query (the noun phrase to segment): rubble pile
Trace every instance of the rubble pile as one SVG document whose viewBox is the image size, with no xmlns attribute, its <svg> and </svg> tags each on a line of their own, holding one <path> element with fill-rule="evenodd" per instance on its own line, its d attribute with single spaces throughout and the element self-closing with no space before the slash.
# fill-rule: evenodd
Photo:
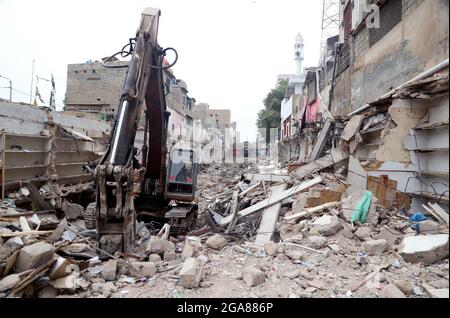
<svg viewBox="0 0 450 318">
<path fill-rule="evenodd" d="M 200 213 L 195 228 L 184 236 L 170 236 L 168 224 L 158 231 L 141 222 L 138 227 L 139 236 L 133 253 L 117 253 L 106 259 L 99 259 L 95 230 L 87 230 L 82 219 L 85 208 L 77 203 L 62 199 L 58 210 L 53 206 L 45 191 L 41 191 L 42 202 L 50 202 L 50 211 L 28 210 L 18 208 L 14 203 L 28 194 L 25 190 L 0 202 L 0 297 L 287 297 L 448 297 L 448 225 L 441 219 L 428 215 L 407 213 L 397 208 L 387 209 L 377 204 L 378 198 L 368 191 L 357 191 L 348 196 L 348 184 L 339 165 L 318 170 L 301 179 L 296 174 L 271 163 L 261 162 L 222 166 L 216 165 L 202 166 L 198 181 L 197 199 Z"/>
</svg>

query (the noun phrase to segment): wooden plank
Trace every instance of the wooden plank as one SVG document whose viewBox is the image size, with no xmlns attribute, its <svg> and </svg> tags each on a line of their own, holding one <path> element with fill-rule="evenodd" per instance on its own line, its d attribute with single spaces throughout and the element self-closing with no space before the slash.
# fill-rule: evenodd
<svg viewBox="0 0 450 318">
<path fill-rule="evenodd" d="M 440 218 L 445 221 L 446 224 L 449 225 L 449 214 L 444 210 L 437 204 L 430 204 L 429 202 L 429 204 L 433 209 L 437 215 L 439 215 Z"/>
<path fill-rule="evenodd" d="M 280 194 L 255 204 L 243 210 L 238 213 L 238 218 L 241 218 L 269 207 L 278 203 L 315 185 L 323 181 L 322 177 L 317 177 L 312 180 L 307 181 L 297 185 L 292 188 L 281 193 Z M 224 218 L 219 222 L 221 226 L 228 224 L 232 221 L 233 217 L 231 215 Z"/>
<path fill-rule="evenodd" d="M 1 232 L 0 237 L 14 237 L 19 236 L 38 235 L 44 235 L 52 233 L 54 231 L 26 231 L 24 232 L 20 232 L 6 233 L 2 233 Z"/>
<path fill-rule="evenodd" d="M 307 164 L 295 170 L 293 173 L 296 177 L 301 179 L 306 177 L 315 172 L 318 172 L 324 169 L 332 166 L 335 164 L 347 159 L 349 155 L 345 152 L 335 148 L 331 150 L 331 153 L 313 162 Z"/>
<path fill-rule="evenodd" d="M 276 227 L 276 224 L 278 220 L 279 214 L 281 207 L 281 202 L 280 202 L 264 210 L 260 224 L 255 241 L 255 244 L 259 246 L 263 246 L 272 239 L 273 233 Z M 286 185 L 284 183 L 283 185 L 273 186 L 269 188 L 271 190 L 271 194 L 269 198 L 273 197 L 281 193 L 286 189 Z"/>
<path fill-rule="evenodd" d="M 341 202 L 331 202 L 315 207 L 311 208 L 307 208 L 300 212 L 288 216 L 283 219 L 287 221 L 292 221 L 302 217 L 305 217 L 306 213 L 310 214 L 322 211 L 330 208 L 337 207 L 341 205 Z"/>
</svg>

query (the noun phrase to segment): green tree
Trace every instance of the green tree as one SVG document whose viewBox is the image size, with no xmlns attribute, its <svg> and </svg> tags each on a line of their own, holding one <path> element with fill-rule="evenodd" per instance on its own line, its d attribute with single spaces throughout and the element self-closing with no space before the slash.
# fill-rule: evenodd
<svg viewBox="0 0 450 318">
<path fill-rule="evenodd" d="M 278 82 L 278 83 L 276 88 L 271 90 L 263 101 L 265 108 L 259 111 L 257 121 L 257 128 L 266 128 L 266 142 L 270 142 L 270 129 L 280 127 L 281 121 L 281 103 L 284 98 L 288 83 L 285 79 Z"/>
</svg>

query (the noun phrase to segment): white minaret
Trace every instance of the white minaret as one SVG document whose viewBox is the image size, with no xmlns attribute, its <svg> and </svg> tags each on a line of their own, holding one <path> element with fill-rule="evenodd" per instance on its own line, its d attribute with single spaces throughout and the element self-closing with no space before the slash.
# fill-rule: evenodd
<svg viewBox="0 0 450 318">
<path fill-rule="evenodd" d="M 303 36 L 299 33 L 298 33 L 295 40 L 295 51 L 296 71 L 296 75 L 301 75 L 303 72 L 302 63 L 304 59 L 304 41 Z"/>
</svg>

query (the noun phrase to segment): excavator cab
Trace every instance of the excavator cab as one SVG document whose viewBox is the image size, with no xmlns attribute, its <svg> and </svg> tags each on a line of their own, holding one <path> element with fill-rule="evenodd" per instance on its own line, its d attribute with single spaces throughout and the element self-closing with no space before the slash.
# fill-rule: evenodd
<svg viewBox="0 0 450 318">
<path fill-rule="evenodd" d="M 198 169 L 198 161 L 195 152 L 191 149 L 183 149 L 177 148 L 171 150 L 169 155 L 165 194 L 166 198 L 175 202 L 171 209 L 164 215 L 170 225 L 170 232 L 173 234 L 180 234 L 187 231 L 193 224 L 198 215 L 198 207 L 195 201 L 195 194 Z"/>
<path fill-rule="evenodd" d="M 182 149 L 178 148 L 176 149 L 172 149 L 169 156 L 169 160 L 166 183 L 166 198 L 171 200 L 192 201 L 195 199 L 195 192 L 198 169 L 198 162 L 195 153 L 192 149 Z"/>
</svg>

